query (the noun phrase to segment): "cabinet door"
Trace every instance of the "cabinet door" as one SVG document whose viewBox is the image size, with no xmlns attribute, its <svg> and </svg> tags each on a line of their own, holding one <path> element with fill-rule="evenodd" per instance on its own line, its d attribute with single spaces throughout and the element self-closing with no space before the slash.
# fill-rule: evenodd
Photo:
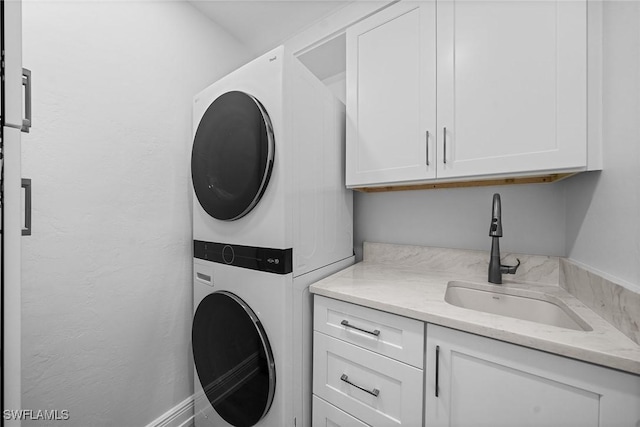
<svg viewBox="0 0 640 427">
<path fill-rule="evenodd" d="M 435 154 L 435 110 L 436 106 L 435 71 L 435 1 L 421 2 L 400 2 L 347 29 L 347 62 L 346 66 L 347 82 L 347 122 L 346 185 L 352 187 L 370 184 L 416 180 L 434 178 L 436 169 Z"/>
<path fill-rule="evenodd" d="M 526 173 L 549 170 L 580 170 L 586 167 L 586 100 L 587 32 L 586 1 L 465 1 L 449 0 L 439 2 L 437 11 L 438 111 L 438 178 L 493 174 Z"/>
<path fill-rule="evenodd" d="M 633 426 L 640 420 L 640 377 L 495 340 L 427 324 L 425 410 L 426 426 L 490 427 L 511 426 L 574 426 L 578 427 L 601 426 Z"/>
</svg>

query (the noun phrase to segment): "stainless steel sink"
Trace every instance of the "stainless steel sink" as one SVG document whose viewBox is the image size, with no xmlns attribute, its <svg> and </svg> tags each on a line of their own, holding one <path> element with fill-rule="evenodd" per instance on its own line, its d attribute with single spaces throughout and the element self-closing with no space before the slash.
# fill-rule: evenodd
<svg viewBox="0 0 640 427">
<path fill-rule="evenodd" d="M 445 294 L 445 302 L 463 308 L 489 313 L 570 329 L 582 331 L 589 331 L 593 330 L 589 325 L 559 299 L 553 296 L 540 292 L 518 289 L 510 289 L 506 287 L 459 281 L 450 281 Z"/>
</svg>

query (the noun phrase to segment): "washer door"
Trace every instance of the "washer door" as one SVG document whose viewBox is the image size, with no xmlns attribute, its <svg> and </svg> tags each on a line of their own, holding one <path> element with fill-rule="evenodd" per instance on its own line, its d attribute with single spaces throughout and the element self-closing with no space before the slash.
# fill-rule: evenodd
<svg viewBox="0 0 640 427">
<path fill-rule="evenodd" d="M 214 218 L 221 220 L 233 220 L 241 218 L 253 209 L 266 190 L 273 166 L 275 147 L 273 129 L 268 114 L 260 102 L 249 94 L 237 90 L 220 95 L 207 109 L 200 122 L 194 139 L 191 163 L 193 185 L 198 200 L 205 211 Z"/>
<path fill-rule="evenodd" d="M 269 342 L 260 321 L 248 305 L 234 294 L 220 290 L 205 297 L 198 306 L 194 317 L 192 333 L 192 341 L 195 365 L 200 382 L 210 403 L 219 415 L 232 426 L 247 427 L 254 425 L 267 414 L 273 400 L 275 389 L 275 364 Z"/>
</svg>

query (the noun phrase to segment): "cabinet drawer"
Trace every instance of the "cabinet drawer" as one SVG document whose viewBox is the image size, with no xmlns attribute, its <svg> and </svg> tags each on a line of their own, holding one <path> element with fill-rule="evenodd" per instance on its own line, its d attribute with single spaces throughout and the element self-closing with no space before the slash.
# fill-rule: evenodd
<svg viewBox="0 0 640 427">
<path fill-rule="evenodd" d="M 357 345 L 403 362 L 419 368 L 423 368 L 424 323 L 419 321 L 372 309 L 316 295 L 314 311 L 314 329 L 326 334 Z"/>
<path fill-rule="evenodd" d="M 422 422 L 422 395 L 423 371 L 416 368 L 343 341 L 328 336 L 316 331 L 314 335 L 314 353 L 313 388 L 314 394 L 370 425 L 377 426 L 419 426 Z"/>
<path fill-rule="evenodd" d="M 313 398 L 313 406 L 312 427 L 368 427 L 366 424 L 314 395 Z"/>
</svg>

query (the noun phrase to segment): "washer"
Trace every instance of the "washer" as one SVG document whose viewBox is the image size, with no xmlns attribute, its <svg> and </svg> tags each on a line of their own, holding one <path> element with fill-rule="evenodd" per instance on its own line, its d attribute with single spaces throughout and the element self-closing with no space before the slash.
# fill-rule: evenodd
<svg viewBox="0 0 640 427">
<path fill-rule="evenodd" d="M 194 320 L 193 327 L 195 427 L 261 426 L 270 427 L 311 425 L 311 382 L 312 302 L 308 285 L 353 264 L 352 197 L 344 182 L 344 105 L 293 56 L 279 47 L 233 72 L 194 97 L 194 140 L 192 154 L 194 254 Z"/>
<path fill-rule="evenodd" d="M 307 287 L 312 283 L 353 264 L 353 257 L 295 278 L 292 273 L 284 274 L 246 268 L 237 265 L 250 259 L 259 264 L 263 261 L 263 248 L 231 247 L 236 253 L 235 260 L 229 264 L 199 259 L 194 259 L 194 316 L 192 334 L 194 361 L 195 427 L 309 426 L 311 422 L 311 385 L 312 299 Z M 222 257 L 222 246 L 202 247 L 197 252 L 198 256 L 212 258 Z M 266 256 L 287 258 L 287 253 L 272 251 Z"/>
<path fill-rule="evenodd" d="M 345 120 L 344 105 L 301 63 L 280 46 L 219 80 L 194 97 L 193 128 L 194 139 L 191 159 L 193 188 L 193 234 L 196 241 L 281 249 L 293 248 L 293 271 L 296 276 L 352 256 L 352 194 L 344 185 L 344 152 Z"/>
</svg>

